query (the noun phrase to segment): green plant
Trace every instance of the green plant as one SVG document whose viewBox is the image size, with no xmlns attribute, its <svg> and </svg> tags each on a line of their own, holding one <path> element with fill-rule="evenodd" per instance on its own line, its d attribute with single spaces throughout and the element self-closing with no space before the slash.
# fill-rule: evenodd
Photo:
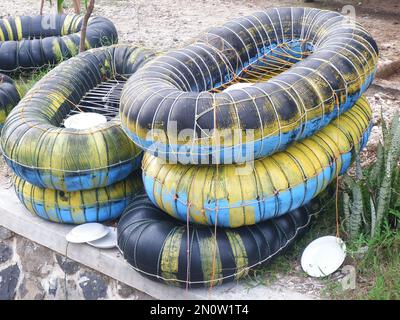
<svg viewBox="0 0 400 320">
<path fill-rule="evenodd" d="M 400 233 L 393 229 L 393 225 L 389 224 L 388 220 L 383 220 L 381 233 L 373 238 L 366 242 L 369 248 L 363 259 L 359 260 L 357 264 L 357 270 L 359 277 L 364 280 L 364 284 L 359 283 L 359 287 L 354 298 L 361 299 L 400 299 Z M 396 215 L 400 215 L 400 211 L 397 211 Z"/>
<path fill-rule="evenodd" d="M 78 0 L 72 0 L 75 13 L 77 14 L 81 13 L 81 3 L 82 1 L 84 5 L 87 10 L 88 4 L 88 0 L 82 0 L 84 1 Z M 60 15 L 63 11 L 65 7 L 65 0 L 56 0 L 57 10 L 57 11 Z M 45 0 L 41 0 L 40 13 L 41 16 L 43 13 L 43 11 Z M 53 6 L 53 0 L 48 0 L 51 6 Z"/>
<path fill-rule="evenodd" d="M 383 144 L 379 143 L 377 149 L 377 157 L 376 162 L 362 171 L 359 159 L 356 159 L 356 173 L 354 178 L 346 174 L 343 180 L 345 187 L 343 195 L 344 227 L 350 239 L 354 239 L 359 236 L 361 232 L 372 238 L 380 234 L 384 220 L 388 221 L 393 227 L 397 228 L 398 222 L 398 218 L 394 218 L 390 213 L 400 207 L 400 172 L 399 168 L 400 150 L 400 116 L 396 113 L 389 127 L 382 119 Z"/>
<path fill-rule="evenodd" d="M 17 78 L 16 81 L 17 89 L 22 97 L 31 89 L 36 82 L 37 82 L 44 76 L 52 69 L 50 66 L 48 66 L 33 71 L 28 73 L 21 73 L 18 80 Z"/>
</svg>

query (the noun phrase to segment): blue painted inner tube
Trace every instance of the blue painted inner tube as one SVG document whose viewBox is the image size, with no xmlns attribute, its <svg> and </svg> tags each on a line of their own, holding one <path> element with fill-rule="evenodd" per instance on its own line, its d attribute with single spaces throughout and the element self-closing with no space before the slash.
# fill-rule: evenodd
<svg viewBox="0 0 400 320">
<path fill-rule="evenodd" d="M 20 100 L 20 94 L 18 91 L 14 81 L 6 75 L 0 73 L 0 134 L 6 118 L 6 117 L 17 104 Z"/>
<path fill-rule="evenodd" d="M 179 286 L 199 287 L 204 286 L 208 287 L 239 279 L 247 274 L 250 268 L 267 265 L 276 257 L 281 254 L 301 236 L 306 232 L 312 217 L 322 211 L 324 207 L 330 204 L 329 193 L 324 193 L 306 205 L 280 217 L 251 226 L 242 227 L 234 229 L 217 228 L 216 233 L 214 227 L 203 226 L 192 224 L 188 225 L 169 216 L 153 205 L 146 195 L 138 195 L 126 209 L 121 217 L 117 227 L 118 237 L 118 246 L 127 262 L 136 270 L 145 276 L 155 280 Z"/>
<path fill-rule="evenodd" d="M 33 16 L 9 17 L 0 19 L 0 72 L 11 72 L 21 70 L 27 70 L 47 66 L 54 65 L 79 53 L 80 37 L 80 32 L 84 15 L 55 15 Z M 92 16 L 88 22 L 86 40 L 86 49 L 93 48 L 114 44 L 118 42 L 118 35 L 114 24 L 109 20 L 103 17 L 97 16 Z"/>
<path fill-rule="evenodd" d="M 189 218 L 190 222 L 225 227 L 237 227 L 254 224 L 284 214 L 305 204 L 325 189 L 330 182 L 347 171 L 355 157 L 366 144 L 372 127 L 372 110 L 363 96 L 353 107 L 314 135 L 291 145 L 285 150 L 267 157 L 241 165 L 237 164 L 211 165 L 186 165 L 165 163 L 164 159 L 145 153 L 142 163 L 145 189 L 152 202 L 173 217 L 185 221 Z"/>
<path fill-rule="evenodd" d="M 264 157 L 285 149 L 290 144 L 312 135 L 354 105 L 373 80 L 378 60 L 378 48 L 370 34 L 358 24 L 349 23 L 348 18 L 336 12 L 309 8 L 278 8 L 267 10 L 233 20 L 219 27 L 212 28 L 191 44 L 180 49 L 171 51 L 155 59 L 130 79 L 123 92 L 120 105 L 122 126 L 131 139 L 143 149 L 156 156 L 181 163 L 204 164 L 216 163 L 225 164 L 238 163 Z M 227 87 L 239 81 L 253 83 L 249 87 L 224 91 Z"/>
<path fill-rule="evenodd" d="M 36 83 L 9 115 L 2 131 L 1 146 L 7 163 L 17 176 L 38 187 L 54 189 L 69 192 L 103 187 L 117 182 L 125 178 L 133 171 L 140 167 L 142 152 L 125 134 L 120 125 L 117 107 L 110 108 L 106 102 L 95 108 L 95 112 L 104 114 L 110 121 L 87 129 L 64 128 L 63 122 L 71 113 L 82 111 L 81 101 L 85 99 L 90 91 L 99 87 L 106 81 L 125 81 L 155 55 L 152 51 L 128 45 L 116 45 L 87 51 L 62 63 Z M 85 112 L 93 112 L 89 106 Z"/>
<path fill-rule="evenodd" d="M 135 195 L 143 191 L 143 186 L 140 172 L 137 170 L 121 181 L 109 186 L 94 189 L 69 192 L 62 191 L 37 187 L 22 179 L 17 176 L 14 177 L 14 186 L 16 194 L 22 203 L 32 214 L 49 221 L 53 222 L 69 224 L 80 224 L 84 223 L 109 221 L 118 218 Z"/>
</svg>

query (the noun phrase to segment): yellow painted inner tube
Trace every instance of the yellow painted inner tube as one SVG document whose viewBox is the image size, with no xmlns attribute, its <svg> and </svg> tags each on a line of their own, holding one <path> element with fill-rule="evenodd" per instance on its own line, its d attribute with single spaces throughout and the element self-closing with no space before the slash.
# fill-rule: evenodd
<svg viewBox="0 0 400 320">
<path fill-rule="evenodd" d="M 54 65 L 79 53 L 80 39 L 80 33 L 83 20 L 83 15 L 77 15 L 73 14 L 63 15 L 55 15 L 8 17 L 0 19 L 0 71 L 5 72 L 12 72 L 20 70 L 34 69 L 46 66 Z M 114 24 L 109 20 L 103 17 L 98 16 L 94 16 L 89 19 L 87 29 L 85 45 L 86 49 L 95 48 L 114 44 L 118 42 L 118 35 Z"/>
<path fill-rule="evenodd" d="M 255 225 L 232 229 L 191 224 L 187 226 L 186 222 L 181 222 L 167 215 L 151 203 L 147 196 L 142 194 L 135 197 L 126 209 L 120 219 L 117 227 L 118 237 L 118 246 L 127 262 L 136 270 L 146 277 L 172 285 L 184 287 L 197 287 L 201 286 L 210 287 L 230 281 L 238 280 L 246 275 L 250 269 L 259 266 L 265 267 L 277 256 L 281 254 L 306 232 L 313 216 L 319 214 L 331 205 L 332 198 L 330 192 L 324 192 L 307 204 L 283 216 L 268 220 Z"/>
<path fill-rule="evenodd" d="M 125 134 L 120 125 L 117 107 L 108 112 L 106 103 L 99 108 L 110 120 L 87 129 L 64 128 L 63 121 L 73 112 L 82 112 L 80 104 L 90 90 L 95 89 L 106 81 L 114 81 L 128 78 L 155 55 L 152 51 L 128 45 L 117 45 L 87 51 L 60 64 L 39 81 L 33 87 L 10 113 L 2 130 L 1 145 L 6 161 L 16 175 L 38 187 L 69 191 L 98 188 L 112 184 L 123 179 L 140 166 L 142 152 Z M 84 112 L 91 112 L 90 108 Z"/>
<path fill-rule="evenodd" d="M 14 177 L 14 184 L 16 193 L 18 197 L 23 204 L 31 213 L 49 221 L 61 223 L 79 224 L 91 222 L 99 222 L 113 220 L 119 217 L 132 198 L 143 189 L 140 171 L 136 171 L 122 181 L 109 186 L 95 189 L 70 192 L 66 192 L 62 191 L 37 187 L 22 179 L 17 176 Z"/>
<path fill-rule="evenodd" d="M 125 87 L 121 97 L 120 110 L 122 126 L 133 141 L 143 149 L 157 156 L 175 160 L 182 164 L 204 164 L 203 158 L 211 158 L 222 164 L 240 163 L 240 151 L 246 151 L 246 159 L 258 159 L 286 149 L 293 142 L 303 140 L 323 128 L 340 114 L 352 107 L 373 81 L 378 61 L 378 46 L 369 32 L 340 13 L 312 8 L 288 7 L 271 8 L 231 20 L 220 26 L 211 28 L 183 48 L 172 50 L 152 61 L 130 79 Z M 232 87 L 239 82 L 251 85 L 244 87 Z"/>
<path fill-rule="evenodd" d="M 19 101 L 21 97 L 21 95 L 13 79 L 3 74 L 0 74 L 0 133 L 5 121 L 6 117 Z"/>
<path fill-rule="evenodd" d="M 270 218 L 282 215 L 303 205 L 308 202 L 326 188 L 335 177 L 344 173 L 349 167 L 355 154 L 366 144 L 370 132 L 372 111 L 365 97 L 361 97 L 351 109 L 340 116 L 323 129 L 305 140 L 295 143 L 285 150 L 268 157 L 254 161 L 253 165 L 233 165 L 206 166 L 166 164 L 163 160 L 146 153 L 142 162 L 144 183 L 147 194 L 153 203 L 172 216 L 185 221 L 189 215 L 190 221 L 200 224 L 217 225 L 223 227 L 237 227 L 245 225 L 251 225 Z"/>
</svg>

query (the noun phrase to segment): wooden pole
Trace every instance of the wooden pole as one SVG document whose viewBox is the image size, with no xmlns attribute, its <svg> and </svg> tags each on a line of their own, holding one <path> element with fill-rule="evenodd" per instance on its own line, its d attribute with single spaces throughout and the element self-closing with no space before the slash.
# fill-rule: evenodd
<svg viewBox="0 0 400 320">
<path fill-rule="evenodd" d="M 74 10 L 76 14 L 80 14 L 81 12 L 81 1 L 79 0 L 73 0 L 73 2 Z"/>
<path fill-rule="evenodd" d="M 84 52 L 85 51 L 85 47 L 86 33 L 88 21 L 94 9 L 95 0 L 90 0 L 88 7 L 84 16 L 84 17 L 81 30 L 80 49 L 80 52 Z"/>
<path fill-rule="evenodd" d="M 40 7 L 40 15 L 43 15 L 44 3 L 45 0 L 41 0 Z"/>
</svg>

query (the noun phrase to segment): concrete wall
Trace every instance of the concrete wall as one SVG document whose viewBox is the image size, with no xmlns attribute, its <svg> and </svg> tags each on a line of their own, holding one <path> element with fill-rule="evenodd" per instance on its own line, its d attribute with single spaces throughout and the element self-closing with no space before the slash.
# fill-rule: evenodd
<svg viewBox="0 0 400 320">
<path fill-rule="evenodd" d="M 48 299 L 84 299 L 88 300 L 105 299 L 151 299 L 150 296 L 98 272 L 83 266 L 49 249 L 20 236 L 0 226 L 0 300 L 11 299 L 33 299 L 37 300 Z"/>
</svg>

